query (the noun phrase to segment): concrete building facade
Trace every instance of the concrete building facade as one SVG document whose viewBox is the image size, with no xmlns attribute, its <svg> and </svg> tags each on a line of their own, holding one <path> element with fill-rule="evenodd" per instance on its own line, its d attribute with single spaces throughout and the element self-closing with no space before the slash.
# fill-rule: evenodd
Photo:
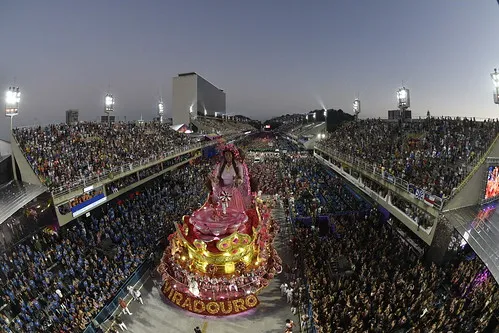
<svg viewBox="0 0 499 333">
<path fill-rule="evenodd" d="M 173 78 L 172 89 L 172 110 L 173 124 L 189 124 L 192 119 L 196 119 L 198 114 L 213 116 L 217 113 L 225 114 L 226 110 L 226 95 L 224 91 L 218 88 L 196 73 L 192 72 L 177 75 L 179 76 Z"/>
<path fill-rule="evenodd" d="M 78 123 L 79 119 L 79 110 L 75 110 L 71 109 L 66 111 L 66 122 L 67 124 L 71 124 Z"/>
</svg>

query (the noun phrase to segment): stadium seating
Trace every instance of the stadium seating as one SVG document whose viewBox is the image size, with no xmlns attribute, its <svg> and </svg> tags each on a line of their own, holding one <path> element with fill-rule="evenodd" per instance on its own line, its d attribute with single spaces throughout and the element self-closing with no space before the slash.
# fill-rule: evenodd
<svg viewBox="0 0 499 333">
<path fill-rule="evenodd" d="M 346 123 L 317 145 L 332 150 L 363 160 L 376 166 L 392 176 L 398 177 L 422 189 L 440 197 L 450 196 L 468 174 L 473 166 L 488 149 L 496 137 L 499 130 L 499 123 L 495 121 L 488 121 L 482 122 L 469 119 L 431 118 L 423 120 L 415 120 L 408 122 L 394 122 L 372 119 Z"/>
<path fill-rule="evenodd" d="M 247 131 L 253 131 L 256 129 L 248 123 L 230 120 L 225 120 L 214 118 L 203 117 L 199 117 L 192 121 L 201 133 L 208 134 L 213 134 L 226 135 L 243 133 Z"/>
<path fill-rule="evenodd" d="M 81 122 L 73 125 L 63 124 L 50 125 L 46 127 L 34 127 L 18 128 L 14 130 L 15 137 L 28 162 L 41 181 L 52 190 L 80 182 L 82 178 L 91 178 L 122 166 L 144 160 L 153 160 L 166 155 L 176 149 L 186 149 L 196 142 L 186 135 L 177 133 L 166 125 L 155 122 L 141 124 L 131 123 L 115 123 L 111 128 L 107 124 L 88 122 Z"/>
</svg>

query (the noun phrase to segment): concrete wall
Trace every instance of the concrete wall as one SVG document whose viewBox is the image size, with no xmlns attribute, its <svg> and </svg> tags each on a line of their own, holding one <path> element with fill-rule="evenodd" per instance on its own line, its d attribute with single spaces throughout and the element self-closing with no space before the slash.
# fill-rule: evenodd
<svg viewBox="0 0 499 333">
<path fill-rule="evenodd" d="M 0 140 L 0 156 L 4 156 L 12 154 L 11 153 L 11 146 L 9 142 L 2 140 Z"/>
<path fill-rule="evenodd" d="M 314 156 L 321 162 L 332 169 L 341 176 L 366 194 L 377 203 L 389 211 L 394 217 L 400 221 L 417 236 L 427 244 L 431 246 L 433 239 L 437 223 L 436 217 L 433 227 L 426 229 L 418 227 L 417 223 L 398 208 L 392 205 L 390 195 L 382 197 L 377 193 L 373 191 L 362 183 L 362 179 L 357 179 L 344 170 L 331 163 L 315 152 Z"/>
<path fill-rule="evenodd" d="M 443 210 L 446 211 L 475 205 L 480 203 L 484 198 L 487 173 L 487 164 L 485 160 L 471 172 L 470 177 L 449 202 L 445 206 Z M 494 143 L 484 157 L 499 157 L 499 141 L 497 137 Z"/>
<path fill-rule="evenodd" d="M 193 118 L 197 117 L 197 102 L 198 98 L 197 93 L 197 77 L 196 73 L 191 75 L 179 76 L 173 78 L 172 89 L 172 111 L 173 125 L 182 124 L 190 124 L 190 117 L 189 112 L 192 107 L 192 116 Z"/>
<path fill-rule="evenodd" d="M 18 145 L 17 140 L 11 135 L 11 140 L 12 144 L 11 146 L 13 155 L 14 155 L 16 163 L 21 175 L 22 181 L 32 184 L 39 185 L 43 185 L 38 177 L 33 170 L 24 156 Z"/>
<path fill-rule="evenodd" d="M 215 112 L 222 113 L 226 113 L 226 97 L 225 93 L 203 78 L 197 75 L 197 111 L 201 113 L 206 109 L 208 116 L 214 116 Z"/>
</svg>

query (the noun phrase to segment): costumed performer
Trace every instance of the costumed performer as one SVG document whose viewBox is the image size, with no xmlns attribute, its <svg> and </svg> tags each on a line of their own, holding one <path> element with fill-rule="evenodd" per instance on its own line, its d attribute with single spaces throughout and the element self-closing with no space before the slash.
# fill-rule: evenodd
<svg viewBox="0 0 499 333">
<path fill-rule="evenodd" d="M 238 148 L 231 144 L 227 144 L 222 151 L 222 160 L 215 168 L 212 174 L 208 175 L 211 182 L 213 194 L 215 201 L 220 201 L 224 196 L 226 200 L 228 195 L 228 200 L 226 201 L 227 207 L 244 212 L 245 210 L 245 202 L 244 197 L 250 195 L 249 190 L 249 180 L 247 171 L 240 157 Z"/>
</svg>

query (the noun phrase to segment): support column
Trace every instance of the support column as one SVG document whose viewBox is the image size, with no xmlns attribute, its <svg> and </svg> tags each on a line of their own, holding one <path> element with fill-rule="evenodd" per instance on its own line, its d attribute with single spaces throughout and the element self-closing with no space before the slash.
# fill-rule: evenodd
<svg viewBox="0 0 499 333">
<path fill-rule="evenodd" d="M 451 241 L 452 233 L 453 229 L 451 224 L 444 217 L 440 216 L 435 219 L 436 228 L 434 236 L 431 245 L 426 254 L 426 259 L 432 262 L 434 262 L 438 265 L 442 264 L 447 253 L 448 248 Z"/>
<path fill-rule="evenodd" d="M 14 145 L 15 139 L 14 141 L 13 124 L 13 116 L 10 116 L 10 123 L 11 141 L 11 158 L 12 162 L 13 178 L 15 180 L 17 180 L 16 164 L 15 159 L 13 148 L 12 146 Z"/>
</svg>

